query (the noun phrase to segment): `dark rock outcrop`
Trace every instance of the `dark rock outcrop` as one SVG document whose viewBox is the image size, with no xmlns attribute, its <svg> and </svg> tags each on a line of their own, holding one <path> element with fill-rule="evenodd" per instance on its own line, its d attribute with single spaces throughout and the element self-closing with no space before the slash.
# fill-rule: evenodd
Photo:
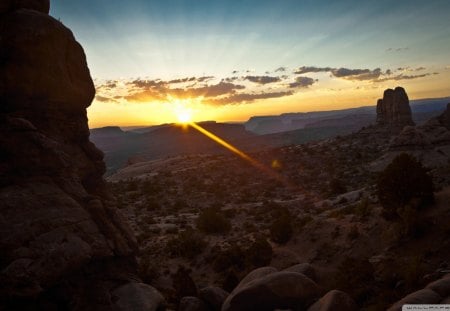
<svg viewBox="0 0 450 311">
<path fill-rule="evenodd" d="M 394 90 L 390 89 L 384 91 L 383 99 L 378 100 L 376 109 L 377 115 L 376 121 L 378 125 L 387 126 L 402 127 L 406 125 L 414 125 L 412 118 L 411 109 L 409 105 L 409 100 L 407 95 L 405 91 L 402 87 L 396 87 Z"/>
<path fill-rule="evenodd" d="M 93 99 L 95 91 L 82 47 L 76 41 L 71 31 L 58 21 L 48 15 L 49 1 L 11 1 L 2 2 L 0 9 L 0 221 L 0 309 L 50 309 L 69 306 L 73 309 L 111 309 L 115 302 L 112 292 L 115 288 L 134 281 L 136 242 L 132 232 L 112 202 L 102 178 L 105 168 L 102 154 L 89 140 L 86 109 Z"/>
</svg>

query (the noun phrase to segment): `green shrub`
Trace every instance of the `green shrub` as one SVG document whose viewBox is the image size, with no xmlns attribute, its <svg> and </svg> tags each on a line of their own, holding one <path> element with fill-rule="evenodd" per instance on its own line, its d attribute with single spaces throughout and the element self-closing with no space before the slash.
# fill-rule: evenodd
<svg viewBox="0 0 450 311">
<path fill-rule="evenodd" d="M 379 176 L 377 184 L 377 189 L 379 200 L 385 211 L 388 216 L 398 215 L 397 209 L 410 205 L 417 209 L 424 207 L 431 204 L 434 198 L 433 193 L 433 183 L 431 177 L 427 174 L 427 170 L 413 157 L 403 152 L 393 160 Z"/>
<path fill-rule="evenodd" d="M 202 211 L 197 219 L 196 223 L 198 229 L 206 233 L 211 234 L 220 234 L 224 233 L 229 232 L 231 228 L 231 224 L 229 220 L 221 213 L 217 209 L 211 208 L 207 208 Z"/>
<path fill-rule="evenodd" d="M 281 217 L 274 221 L 270 228 L 270 236 L 272 241 L 279 244 L 284 244 L 288 242 L 291 238 L 293 233 L 292 223 L 291 222 L 291 218 L 287 216 L 281 216 Z"/>
</svg>

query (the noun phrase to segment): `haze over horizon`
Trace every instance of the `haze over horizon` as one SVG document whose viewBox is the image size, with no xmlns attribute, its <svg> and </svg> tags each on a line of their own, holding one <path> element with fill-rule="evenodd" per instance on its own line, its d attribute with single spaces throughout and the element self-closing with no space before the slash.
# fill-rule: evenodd
<svg viewBox="0 0 450 311">
<path fill-rule="evenodd" d="M 97 88 L 97 96 L 88 111 L 91 127 L 110 125 L 125 126 L 176 122 L 179 114 L 192 114 L 192 120 L 245 121 L 249 116 L 346 108 L 373 105 L 384 89 L 403 85 L 412 99 L 450 96 L 450 58 L 450 3 L 446 1 L 380 1 L 362 4 L 358 1 L 245 1 L 235 2 L 213 1 L 152 1 L 134 0 L 125 2 L 95 1 L 82 0 L 75 2 L 52 2 L 51 15 L 59 19 L 73 31 L 77 40 L 84 46 L 90 70 Z"/>
</svg>

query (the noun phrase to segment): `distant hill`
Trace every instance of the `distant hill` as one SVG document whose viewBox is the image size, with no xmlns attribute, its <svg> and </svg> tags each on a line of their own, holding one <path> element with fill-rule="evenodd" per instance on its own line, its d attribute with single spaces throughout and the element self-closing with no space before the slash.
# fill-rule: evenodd
<svg viewBox="0 0 450 311">
<path fill-rule="evenodd" d="M 149 160 L 181 155 L 206 153 L 211 154 L 218 154 L 229 152 L 212 140 L 191 127 L 173 124 L 168 125 L 144 128 L 131 131 L 124 131 L 117 127 L 109 127 L 92 129 L 90 138 L 105 154 L 105 158 L 108 173 L 113 172 L 127 164 L 145 160 Z M 246 130 L 242 124 L 231 124 L 211 122 L 203 122 L 198 124 L 228 142 L 243 150 L 248 152 L 268 147 L 272 145 L 263 138 Z"/>
<path fill-rule="evenodd" d="M 297 144 L 349 134 L 375 122 L 376 112 L 374 106 L 338 110 L 301 113 L 287 113 L 277 116 L 252 117 L 244 124 L 219 123 L 212 121 L 198 123 L 204 128 L 240 149 L 246 152 L 253 152 L 268 148 Z M 229 151 L 191 127 L 184 127 L 174 124 L 164 124 L 156 126 L 140 127 L 134 127 L 127 131 L 115 126 L 91 129 L 91 139 L 105 154 L 105 161 L 107 165 L 107 174 L 111 174 L 127 164 L 181 155 L 196 154 L 222 154 Z M 414 122 L 420 124 L 444 111 L 450 98 L 442 98 L 438 99 L 427 99 L 410 101 Z"/>
<path fill-rule="evenodd" d="M 279 115 L 269 116 L 255 116 L 250 118 L 244 125 L 247 130 L 260 135 L 285 132 L 299 129 L 317 127 L 347 127 L 355 128 L 369 125 L 375 121 L 376 110 L 376 106 L 366 106 L 364 107 L 352 108 L 348 109 L 327 111 L 321 111 L 301 113 L 287 113 Z M 438 115 L 445 110 L 447 102 L 450 102 L 450 97 L 445 98 L 429 99 L 411 100 L 410 103 L 414 121 L 419 124 L 434 116 Z"/>
</svg>

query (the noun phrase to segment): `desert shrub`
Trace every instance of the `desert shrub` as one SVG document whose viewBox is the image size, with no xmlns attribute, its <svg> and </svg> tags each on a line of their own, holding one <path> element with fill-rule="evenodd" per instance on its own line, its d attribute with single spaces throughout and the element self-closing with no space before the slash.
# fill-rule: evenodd
<svg viewBox="0 0 450 311">
<path fill-rule="evenodd" d="M 246 257 L 249 264 L 254 267 L 260 267 L 269 265 L 272 259 L 273 251 L 271 246 L 265 238 L 259 237 L 253 243 L 246 251 Z"/>
<path fill-rule="evenodd" d="M 137 181 L 138 180 L 132 179 L 128 181 L 127 187 L 127 191 L 137 191 L 139 189 L 139 185 Z"/>
<path fill-rule="evenodd" d="M 179 301 L 182 298 L 186 296 L 198 296 L 198 290 L 196 285 L 190 274 L 191 271 L 182 266 L 179 266 L 176 273 L 172 277 L 172 282 L 174 286 L 174 295 L 175 301 Z"/>
<path fill-rule="evenodd" d="M 281 217 L 274 221 L 271 226 L 270 229 L 270 236 L 272 241 L 279 244 L 284 244 L 288 242 L 291 238 L 293 233 L 292 223 L 291 222 L 291 218 L 287 216 L 281 216 Z"/>
<path fill-rule="evenodd" d="M 184 257 L 190 259 L 195 257 L 202 252 L 205 247 L 206 247 L 207 243 L 199 233 L 191 229 L 189 229 L 179 233 L 176 237 L 175 237 L 167 241 L 166 249 L 170 256 L 175 257 Z"/>
<path fill-rule="evenodd" d="M 357 238 L 359 235 L 359 231 L 357 225 L 353 225 L 350 229 L 348 233 L 347 237 L 349 240 L 353 240 Z"/>
<path fill-rule="evenodd" d="M 368 197 L 364 197 L 359 203 L 357 203 L 354 209 L 354 213 L 362 219 L 363 219 L 367 218 L 370 214 L 370 206 Z"/>
<path fill-rule="evenodd" d="M 231 228 L 231 224 L 229 220 L 221 213 L 217 209 L 211 208 L 207 208 L 202 211 L 197 219 L 196 223 L 198 229 L 206 233 L 211 234 L 219 234 L 229 232 Z"/>
<path fill-rule="evenodd" d="M 329 191 L 330 195 L 338 195 L 346 192 L 346 188 L 342 181 L 341 180 L 337 178 L 333 178 L 329 183 Z"/>
<path fill-rule="evenodd" d="M 377 189 L 379 200 L 385 211 L 385 215 L 392 216 L 398 215 L 397 210 L 409 205 L 417 209 L 424 207 L 432 203 L 434 198 L 433 193 L 433 183 L 431 177 L 427 174 L 427 170 L 413 157 L 403 152 L 395 158 L 385 169 L 380 175 L 377 182 Z"/>
<path fill-rule="evenodd" d="M 217 272 L 223 271 L 228 269 L 233 268 L 240 270 L 244 269 L 245 265 L 245 253 L 239 245 L 233 244 L 228 248 L 218 253 L 213 263 L 213 269 Z"/>
<path fill-rule="evenodd" d="M 152 281 L 160 276 L 159 268 L 157 263 L 155 263 L 153 258 L 149 257 L 145 257 L 140 260 L 139 265 L 139 277 L 146 283 L 150 284 Z"/>
</svg>

